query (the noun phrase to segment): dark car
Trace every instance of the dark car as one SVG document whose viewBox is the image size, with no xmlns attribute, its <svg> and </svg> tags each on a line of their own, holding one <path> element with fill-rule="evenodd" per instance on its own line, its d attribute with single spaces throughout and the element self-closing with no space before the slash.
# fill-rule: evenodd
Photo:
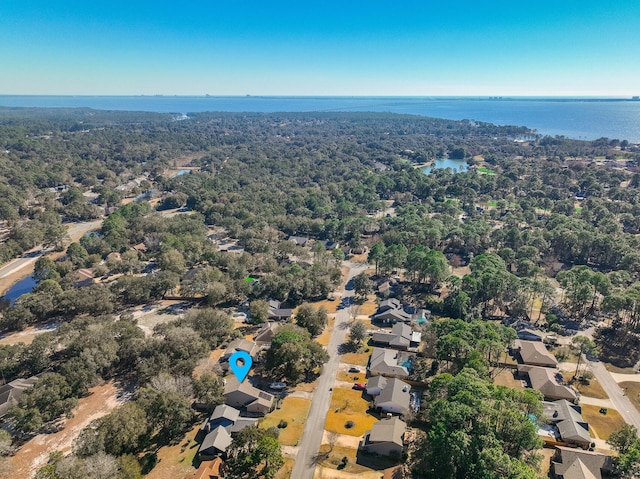
<svg viewBox="0 0 640 479">
<path fill-rule="evenodd" d="M 356 367 L 353 367 L 349 368 L 348 372 L 351 373 L 359 373 L 360 371 L 360 369 Z"/>
</svg>

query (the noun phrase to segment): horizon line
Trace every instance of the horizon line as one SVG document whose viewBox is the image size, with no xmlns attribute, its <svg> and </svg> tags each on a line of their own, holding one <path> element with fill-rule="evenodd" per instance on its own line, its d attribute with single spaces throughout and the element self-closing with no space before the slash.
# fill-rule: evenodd
<svg viewBox="0 0 640 479">
<path fill-rule="evenodd" d="M 159 98 L 163 97 L 170 98 L 422 98 L 426 99 L 431 98 L 448 98 L 446 99 L 459 98 L 496 99 L 501 100 L 514 99 L 608 99 L 631 100 L 637 100 L 640 98 L 635 95 L 558 95 L 554 94 L 546 95 L 502 95 L 498 94 L 488 95 L 368 95 L 338 95 L 310 94 L 306 95 L 284 94 L 227 94 L 214 95 L 212 94 L 26 94 L 0 93 L 0 97 L 74 97 L 78 98 L 89 97 L 112 97 Z"/>
</svg>

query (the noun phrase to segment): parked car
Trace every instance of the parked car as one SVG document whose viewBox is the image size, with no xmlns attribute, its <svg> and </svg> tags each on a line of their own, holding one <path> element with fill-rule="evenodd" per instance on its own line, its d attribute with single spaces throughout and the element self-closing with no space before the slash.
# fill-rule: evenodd
<svg viewBox="0 0 640 479">
<path fill-rule="evenodd" d="M 287 387 L 286 383 L 282 382 L 274 382 L 269 385 L 270 389 L 275 390 L 282 390 L 286 388 Z"/>
<path fill-rule="evenodd" d="M 350 373 L 359 373 L 360 371 L 361 370 L 357 367 L 350 367 L 348 371 Z"/>
<path fill-rule="evenodd" d="M 354 383 L 353 389 L 362 391 L 366 390 L 366 385 L 361 383 L 356 383 L 355 385 Z"/>
</svg>

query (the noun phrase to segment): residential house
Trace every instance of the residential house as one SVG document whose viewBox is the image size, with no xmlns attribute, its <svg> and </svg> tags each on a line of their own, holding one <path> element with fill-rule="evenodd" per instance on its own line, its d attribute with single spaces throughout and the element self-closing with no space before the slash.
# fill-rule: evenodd
<svg viewBox="0 0 640 479">
<path fill-rule="evenodd" d="M 359 444 L 359 449 L 365 452 L 381 455 L 398 457 L 402 454 L 404 447 L 404 437 L 406 429 L 406 423 L 396 417 L 381 420 L 373 424 L 372 429 L 364 433 L 364 437 Z"/>
<path fill-rule="evenodd" d="M 210 461 L 202 461 L 199 467 L 196 471 L 192 477 L 192 479 L 223 479 L 220 470 L 222 464 L 222 460 L 217 456 L 214 460 Z"/>
<path fill-rule="evenodd" d="M 273 408 L 274 400 L 274 396 L 255 387 L 247 380 L 240 382 L 233 376 L 225 379 L 225 386 L 224 391 L 225 403 L 235 408 L 245 408 L 247 412 L 256 415 L 263 416 L 270 412 Z"/>
<path fill-rule="evenodd" d="M 554 425 L 557 430 L 559 439 L 564 443 L 580 446 L 586 449 L 590 447 L 592 439 L 589 433 L 589 425 L 584 420 L 581 413 L 581 407 L 565 400 L 560 400 L 552 402 L 543 401 L 544 414 L 550 424 Z"/>
<path fill-rule="evenodd" d="M 372 317 L 373 320 L 387 324 L 394 324 L 398 322 L 404 322 L 409 323 L 412 319 L 412 315 L 408 313 L 404 310 L 401 302 L 393 297 L 380 302 L 377 312 Z"/>
<path fill-rule="evenodd" d="M 522 375 L 527 377 L 532 388 L 538 390 L 543 393 L 544 397 L 549 400 L 556 400 L 565 399 L 571 402 L 577 401 L 577 394 L 573 389 L 560 383 L 557 377 L 560 374 L 555 370 L 550 368 L 544 367 L 525 365 L 520 364 L 517 368 L 518 374 Z"/>
<path fill-rule="evenodd" d="M 238 351 L 243 351 L 249 354 L 252 358 L 256 357 L 261 347 L 254 342 L 243 339 L 235 339 L 229 343 L 224 353 L 220 358 L 220 362 L 228 362 L 231 355 Z"/>
<path fill-rule="evenodd" d="M 0 386 L 0 418 L 5 416 L 10 408 L 17 404 L 24 391 L 32 387 L 38 379 L 38 376 L 33 376 L 27 379 L 16 379 L 4 385 Z"/>
<path fill-rule="evenodd" d="M 339 248 L 340 247 L 339 243 L 334 241 L 325 240 L 321 242 L 325 248 L 326 250 L 331 251 Z"/>
<path fill-rule="evenodd" d="M 410 348 L 417 348 L 421 340 L 421 334 L 423 333 L 413 331 L 410 325 L 403 323 L 397 323 L 393 325 L 391 332 L 382 331 L 374 332 L 372 336 L 372 341 L 379 345 L 402 350 L 406 350 Z"/>
<path fill-rule="evenodd" d="M 76 279 L 75 286 L 79 288 L 88 286 L 94 283 L 95 274 L 92 269 L 83 268 L 78 270 L 73 273 Z"/>
<path fill-rule="evenodd" d="M 409 411 L 410 407 L 410 385 L 396 378 L 391 378 L 386 383 L 384 387 L 380 389 L 380 394 L 374 398 L 374 403 L 375 407 L 383 412 L 387 413 L 403 415 Z"/>
<path fill-rule="evenodd" d="M 201 430 L 206 434 L 201 445 L 199 452 L 199 457 L 203 459 L 215 457 L 226 452 L 226 448 L 231 444 L 231 434 L 258 423 L 256 418 L 240 417 L 240 411 L 230 406 L 224 404 L 216 407 L 209 419 L 206 421 Z"/>
<path fill-rule="evenodd" d="M 523 340 L 532 341 L 542 341 L 545 334 L 540 331 L 529 328 L 525 328 L 517 331 L 517 335 L 519 339 Z"/>
<path fill-rule="evenodd" d="M 203 440 L 203 441 L 198 452 L 200 460 L 205 460 L 212 459 L 226 452 L 226 450 L 232 442 L 232 437 L 226 428 L 222 427 L 218 427 L 207 434 Z"/>
<path fill-rule="evenodd" d="M 309 238 L 308 237 L 296 236 L 289 236 L 288 241 L 290 241 L 297 245 L 302 247 L 306 246 L 309 242 Z"/>
<path fill-rule="evenodd" d="M 263 324 L 260 330 L 259 330 L 254 338 L 254 341 L 259 344 L 269 344 L 272 340 L 280 326 L 280 323 L 268 322 Z"/>
<path fill-rule="evenodd" d="M 373 348 L 368 368 L 370 375 L 382 375 L 388 377 L 394 377 L 405 378 L 409 376 L 412 362 L 412 355 L 395 350 L 379 348 Z"/>
<path fill-rule="evenodd" d="M 271 320 L 280 321 L 289 319 L 293 315 L 293 310 L 289 308 L 282 308 L 282 303 L 276 300 L 268 300 L 269 309 L 268 314 L 268 319 Z"/>
<path fill-rule="evenodd" d="M 581 449 L 557 446 L 555 453 L 551 460 L 550 477 L 553 479 L 603 479 L 603 477 L 610 477 L 613 471 L 613 462 L 611 457 L 601 453 L 590 451 L 585 451 Z"/>
<path fill-rule="evenodd" d="M 558 362 L 554 355 L 550 353 L 542 342 L 536 341 L 529 341 L 521 340 L 516 342 L 514 349 L 521 363 L 527 365 L 556 368 L 558 364 Z"/>
<path fill-rule="evenodd" d="M 366 385 L 366 390 L 367 394 L 373 397 L 378 396 L 381 392 L 386 386 L 388 379 L 383 376 L 374 376 L 370 377 Z"/>
</svg>

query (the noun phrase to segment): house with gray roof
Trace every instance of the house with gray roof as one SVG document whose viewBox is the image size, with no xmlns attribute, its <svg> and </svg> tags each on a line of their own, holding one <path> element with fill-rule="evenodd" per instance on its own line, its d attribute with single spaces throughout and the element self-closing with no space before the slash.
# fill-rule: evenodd
<svg viewBox="0 0 640 479">
<path fill-rule="evenodd" d="M 373 397 L 378 396 L 381 392 L 383 388 L 385 388 L 388 380 L 385 376 L 374 376 L 370 377 L 366 385 L 366 390 L 367 394 Z"/>
<path fill-rule="evenodd" d="M 14 380 L 4 385 L 0 386 L 0 418 L 4 417 L 10 408 L 18 404 L 18 402 L 24 391 L 32 387 L 38 379 L 37 375 L 26 379 L 21 378 Z"/>
<path fill-rule="evenodd" d="M 374 398 L 374 403 L 375 407 L 383 412 L 388 413 L 402 415 L 407 413 L 410 408 L 410 385 L 396 378 L 391 378 L 386 383 L 384 387 L 380 390 L 380 394 Z"/>
<path fill-rule="evenodd" d="M 232 354 L 236 352 L 241 351 L 248 353 L 251 357 L 255 359 L 261 347 L 254 342 L 243 339 L 235 339 L 229 343 L 224 353 L 220 358 L 220 362 L 227 362 Z"/>
<path fill-rule="evenodd" d="M 288 319 L 292 316 L 293 312 L 292 308 L 282 308 L 282 302 L 275 300 L 269 300 L 268 303 L 269 307 L 268 314 L 268 320 L 280 321 Z"/>
<path fill-rule="evenodd" d="M 589 425 L 584 420 L 581 413 L 581 407 L 566 400 L 558 400 L 553 402 L 543 401 L 544 414 L 549 423 L 553 425 L 557 428 L 559 438 L 562 442 L 579 446 L 585 448 L 589 448 L 592 441 L 589 431 Z"/>
<path fill-rule="evenodd" d="M 216 406 L 212 414 L 204 424 L 201 429 L 206 434 L 204 438 L 198 453 L 200 458 L 204 460 L 210 459 L 225 453 L 227 448 L 231 443 L 231 435 L 249 426 L 257 425 L 257 418 L 240 417 L 240 411 L 226 404 Z"/>
<path fill-rule="evenodd" d="M 263 416 L 270 412 L 273 408 L 274 400 L 274 396 L 251 385 L 248 379 L 240 383 L 234 375 L 225 379 L 225 386 L 224 391 L 225 403 L 230 406 L 240 409 L 245 408 L 247 412 L 259 416 Z"/>
<path fill-rule="evenodd" d="M 404 447 L 404 437 L 406 429 L 406 423 L 396 417 L 381 420 L 373 424 L 372 429 L 364 433 L 364 437 L 359 444 L 359 449 L 364 452 L 381 455 L 398 457 L 402 454 Z"/>
<path fill-rule="evenodd" d="M 421 333 L 413 331 L 411 327 L 405 323 L 396 323 L 393 326 L 391 331 L 378 331 L 373 333 L 372 338 L 373 343 L 377 344 L 384 347 L 388 347 L 396 349 L 405 350 L 418 347 L 421 340 Z"/>
<path fill-rule="evenodd" d="M 201 460 L 210 460 L 226 452 L 227 448 L 231 445 L 232 441 L 231 435 L 225 427 L 217 427 L 205 436 L 198 452 L 199 456 Z"/>
<path fill-rule="evenodd" d="M 583 449 L 556 446 L 556 451 L 551 460 L 550 477 L 553 479 L 603 479 L 603 477 L 610 477 L 613 471 L 613 462 L 610 456 L 597 452 L 581 450 Z"/>
<path fill-rule="evenodd" d="M 400 322 L 408 323 L 412 321 L 413 316 L 404 310 L 402 303 L 397 298 L 390 298 L 380 302 L 377 312 L 372 316 L 372 320 L 386 324 L 394 324 Z"/>
<path fill-rule="evenodd" d="M 577 397 L 576 393 L 572 388 L 560 383 L 558 379 L 559 372 L 557 370 L 545 367 L 534 366 L 519 364 L 517 368 L 518 374 L 527 377 L 531 387 L 541 392 L 547 400 L 556 400 L 565 399 L 571 402 L 576 401 Z"/>
<path fill-rule="evenodd" d="M 410 373 L 409 368 L 411 367 L 412 357 L 410 354 L 395 350 L 379 348 L 374 348 L 370 359 L 368 368 L 370 375 L 380 375 L 388 377 L 393 377 L 404 378 L 408 377 Z"/>
</svg>

